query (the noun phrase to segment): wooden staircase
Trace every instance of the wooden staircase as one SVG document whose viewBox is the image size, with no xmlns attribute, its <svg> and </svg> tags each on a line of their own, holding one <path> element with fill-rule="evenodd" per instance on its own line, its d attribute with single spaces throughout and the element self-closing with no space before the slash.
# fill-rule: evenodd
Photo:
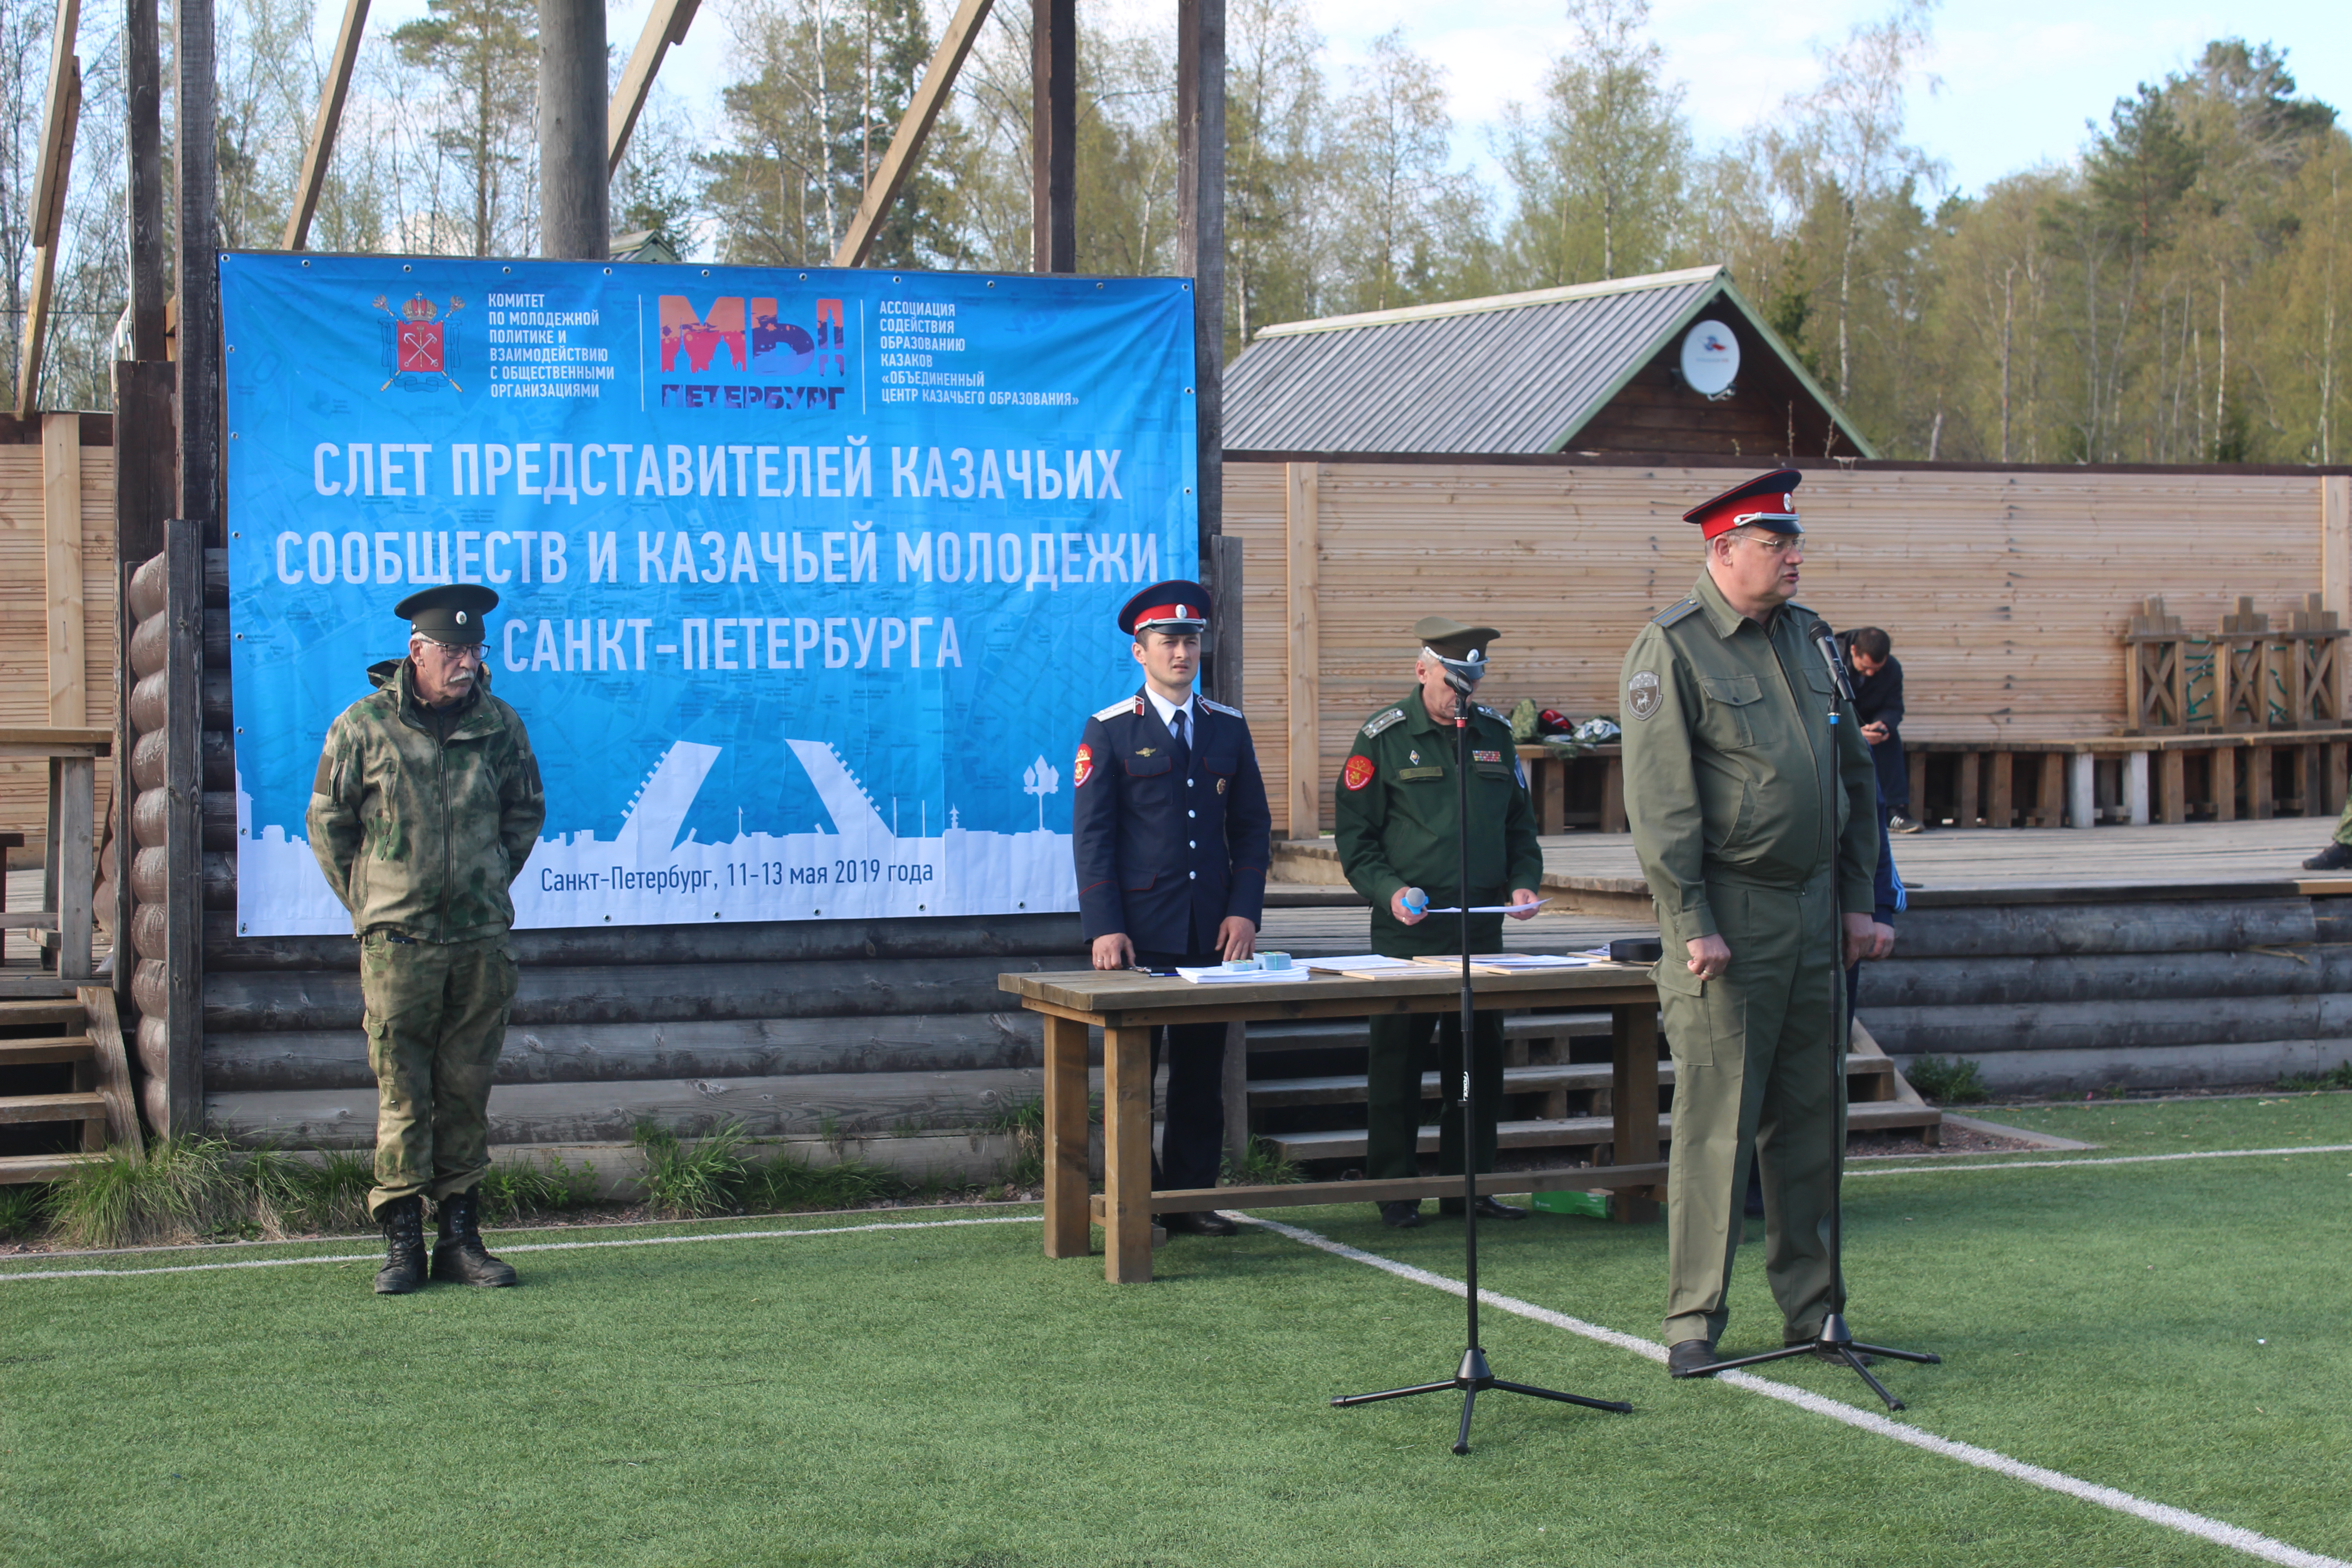
<svg viewBox="0 0 2352 1568">
<path fill-rule="evenodd" d="M 1511 1016 L 1506 1018 L 1505 1114 L 1498 1126 L 1498 1146 L 1504 1150 L 1553 1149 L 1606 1164 L 1612 1156 L 1610 1016 L 1598 1012 Z M 1366 1075 L 1355 1073 L 1250 1078 L 1247 1088 L 1253 1129 L 1290 1161 L 1360 1160 L 1367 1147 L 1360 1113 L 1321 1108 L 1360 1107 L 1367 1100 Z M 1846 1058 L 1849 1131 L 1913 1131 L 1931 1144 L 1938 1142 L 1942 1114 L 1924 1101 L 1858 1022 Z M 1295 1064 L 1297 1052 L 1363 1047 L 1367 1037 L 1361 1023 L 1252 1025 L 1249 1038 L 1252 1055 L 1277 1053 Z M 1437 1152 L 1438 1128 L 1424 1124 L 1417 1139 L 1422 1153 Z M 1670 1089 L 1675 1074 L 1671 1059 L 1662 1059 L 1657 1072 L 1661 1091 Z M 1436 1072 L 1423 1075 L 1423 1100 L 1442 1098 Z M 1659 1139 L 1672 1142 L 1671 1110 L 1660 1115 Z M 1299 1126 L 1306 1121 L 1347 1121 L 1355 1125 Z M 1581 1053 L 1600 1059 L 1573 1060 Z"/>
<path fill-rule="evenodd" d="M 110 989 L 83 985 L 71 997 L 0 1000 L 0 1065 L 12 1087 L 47 1078 L 58 1087 L 29 1092 L 0 1092 L 0 1126 L 14 1130 L 37 1124 L 79 1124 L 79 1149 L 42 1153 L 0 1154 L 0 1184 L 57 1180 L 78 1165 L 104 1159 L 110 1146 L 129 1150 L 135 1160 L 143 1157 L 143 1141 L 136 1116 L 126 1054 Z"/>
</svg>

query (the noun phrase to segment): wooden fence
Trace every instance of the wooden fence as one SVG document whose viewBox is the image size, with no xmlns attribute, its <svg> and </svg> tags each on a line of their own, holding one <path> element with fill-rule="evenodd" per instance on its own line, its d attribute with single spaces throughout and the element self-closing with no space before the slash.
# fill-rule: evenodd
<svg viewBox="0 0 2352 1568">
<path fill-rule="evenodd" d="M 110 419 L 68 413 L 0 425 L 0 727 L 111 727 L 115 710 L 115 528 Z M 47 767 L 42 762 L 0 762 L 0 831 L 22 833 L 27 845 L 41 843 L 47 827 Z M 97 812 L 102 824 L 108 812 L 111 768 L 99 769 Z"/>
<path fill-rule="evenodd" d="M 1247 705 L 1278 823 L 1301 837 L 1328 824 L 1328 789 L 1357 724 L 1410 686 L 1415 618 L 1434 612 L 1502 629 L 1482 700 L 1506 711 L 1524 696 L 1578 718 L 1616 711 L 1620 658 L 1645 620 L 1685 596 L 1701 569 L 1699 541 L 1679 514 L 1740 477 L 1727 468 L 1575 463 L 1254 461 L 1228 458 L 1224 529 L 1245 542 Z M 1979 468 L 1809 466 L 1798 498 L 1809 534 L 1801 599 L 1840 628 L 1872 623 L 1888 629 L 1906 672 L 1908 738 L 1953 741 L 2074 740 L 2117 731 L 2126 714 L 2122 634 L 2141 600 L 2157 594 L 2193 625 L 2217 627 L 2241 595 L 2275 614 L 2318 592 L 2339 616 L 2352 615 L 2352 479 L 2340 472 Z M 1312 752 L 1318 766 L 1295 782 L 1289 758 Z"/>
</svg>

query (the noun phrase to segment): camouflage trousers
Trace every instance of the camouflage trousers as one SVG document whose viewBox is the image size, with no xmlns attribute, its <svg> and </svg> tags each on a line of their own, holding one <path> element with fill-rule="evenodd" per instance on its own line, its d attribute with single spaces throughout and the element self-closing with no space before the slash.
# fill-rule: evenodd
<svg viewBox="0 0 2352 1568">
<path fill-rule="evenodd" d="M 489 1170 L 487 1104 L 517 984 L 518 967 L 503 937 L 443 943 L 407 939 L 377 930 L 362 938 L 362 981 L 370 1061 L 380 1089 L 371 1215 L 397 1199 L 417 1194 L 439 1200 L 471 1190 Z"/>
</svg>

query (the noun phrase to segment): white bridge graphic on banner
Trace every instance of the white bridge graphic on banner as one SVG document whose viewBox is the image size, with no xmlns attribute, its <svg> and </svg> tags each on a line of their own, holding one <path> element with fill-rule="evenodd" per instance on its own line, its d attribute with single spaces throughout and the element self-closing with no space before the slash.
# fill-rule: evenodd
<svg viewBox="0 0 2352 1568">
<path fill-rule="evenodd" d="M 540 841 L 512 888 L 519 928 L 682 923 L 692 921 L 864 918 L 1070 910 L 1077 907 L 1071 836 L 1045 829 L 1007 834 L 961 828 L 956 809 L 930 802 L 892 803 L 887 816 L 829 742 L 788 739 L 785 742 L 810 779 L 831 823 L 784 835 L 741 831 L 726 843 L 705 843 L 680 832 L 722 748 L 686 740 L 673 742 L 646 774 L 614 837 L 600 840 L 591 829 L 560 832 Z M 239 778 L 239 932 L 255 935 L 347 933 L 350 919 L 323 880 L 307 840 L 274 824 L 251 831 L 251 803 Z M 1040 760 L 1024 778 L 1052 792 L 1059 779 Z M 909 805 L 917 817 L 913 835 L 902 833 Z"/>
</svg>

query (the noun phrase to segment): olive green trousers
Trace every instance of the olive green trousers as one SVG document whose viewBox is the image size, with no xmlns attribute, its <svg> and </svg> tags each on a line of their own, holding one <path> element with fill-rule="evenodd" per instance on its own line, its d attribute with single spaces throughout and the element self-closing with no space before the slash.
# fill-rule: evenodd
<svg viewBox="0 0 2352 1568">
<path fill-rule="evenodd" d="M 1465 1138 L 1460 1090 L 1463 1058 L 1459 1012 L 1378 1016 L 1370 1019 L 1368 1071 L 1368 1142 L 1364 1171 L 1369 1180 L 1419 1176 L 1418 1136 L 1423 1121 L 1423 1075 L 1433 1066 L 1440 1075 L 1442 1102 L 1438 1115 L 1440 1174 L 1458 1174 L 1464 1171 Z M 1478 1116 L 1468 1142 L 1476 1173 L 1494 1170 L 1503 1082 L 1504 1030 L 1500 1013 L 1478 1010 L 1473 1014 L 1472 1060 Z M 1438 1047 L 1431 1050 L 1433 1032 Z"/>
<path fill-rule="evenodd" d="M 439 1200 L 471 1190 L 489 1170 L 487 1102 L 517 985 L 519 969 L 503 937 L 437 944 L 372 931 L 362 941 L 362 979 L 370 1062 L 379 1086 L 374 1176 L 369 1202 L 372 1215 L 394 1200 L 416 1194 Z"/>
<path fill-rule="evenodd" d="M 1675 1066 L 1668 1195 L 1669 1289 L 1664 1342 L 1720 1339 L 1727 1321 L 1727 1290 L 1743 1226 L 1745 1188 L 1751 1149 L 1760 1169 L 1766 1230 L 1766 1272 L 1790 1338 L 1813 1335 L 1826 1311 L 1843 1309 L 1843 1292 L 1832 1255 L 1838 1154 L 1846 1131 L 1840 931 L 1833 878 L 1825 872 L 1795 891 L 1708 877 L 1710 906 L 1732 956 L 1727 974 L 1703 984 L 1688 973 L 1684 939 L 1671 938 L 1656 972 L 1664 1027 Z"/>
</svg>

